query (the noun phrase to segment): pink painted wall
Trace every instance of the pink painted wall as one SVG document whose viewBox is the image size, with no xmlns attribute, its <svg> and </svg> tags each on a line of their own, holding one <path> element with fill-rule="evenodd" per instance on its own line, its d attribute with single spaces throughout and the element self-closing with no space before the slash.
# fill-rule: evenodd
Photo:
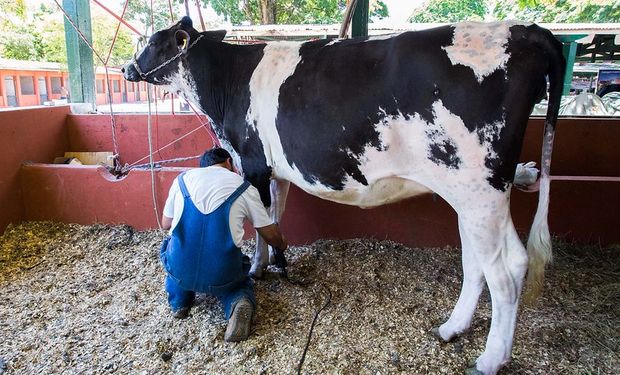
<svg viewBox="0 0 620 375">
<path fill-rule="evenodd" d="M 157 223 L 153 202 L 150 170 L 133 170 L 125 177 L 119 180 L 109 174 L 105 168 L 94 166 L 80 166 L 37 164 L 24 164 L 21 177 L 23 187 L 24 215 L 25 220 L 48 220 L 84 224 L 100 223 L 115 224 L 126 223 L 138 229 L 157 228 Z M 155 195 L 160 218 L 162 208 L 173 180 L 184 168 L 166 168 L 155 172 Z M 41 190 L 41 186 L 48 187 Z"/>
<path fill-rule="evenodd" d="M 56 156 L 62 156 L 68 145 L 68 139 L 65 124 L 65 118 L 70 111 L 68 106 L 61 106 L 57 107 L 43 107 L 31 109 L 0 110 L 0 181 L 0 205 L 2 209 L 0 215 L 0 234 L 10 222 L 17 223 L 22 220 L 23 214 L 22 199 L 19 178 L 19 173 L 22 162 L 28 160 L 35 162 L 52 162 Z"/>
<path fill-rule="evenodd" d="M 7 202 L 13 204 L 13 214 L 2 214 L 0 223 L 16 222 L 23 220 L 53 220 L 86 224 L 96 223 L 125 223 L 140 229 L 157 227 L 152 200 L 150 171 L 135 170 L 122 180 L 110 180 L 102 168 L 87 166 L 77 167 L 30 164 L 23 166 L 21 174 L 21 193 L 15 181 L 17 167 L 23 160 L 48 161 L 64 151 L 112 151 L 110 117 L 106 115 L 67 115 L 66 128 L 61 124 L 66 111 L 52 116 L 47 111 L 0 117 L 0 134 L 9 146 L 2 150 L 4 160 L 11 160 L 12 170 L 3 166 L 5 172 L 13 171 L 12 188 L 0 195 Z M 412 246 L 440 246 L 459 243 L 455 213 L 441 198 L 429 195 L 370 210 L 364 210 L 318 199 L 292 186 L 282 224 L 285 232 L 293 244 L 308 243 L 320 238 L 341 238 L 364 237 L 387 238 Z M 553 181 L 551 188 L 550 226 L 553 233 L 578 242 L 620 243 L 619 219 L 620 205 L 619 182 Z M 620 120 L 562 119 L 558 126 L 552 171 L 556 175 L 586 175 L 619 176 L 620 148 L 616 147 L 620 134 Z M 211 145 L 210 137 L 193 115 L 162 115 L 153 121 L 154 144 L 156 149 L 195 129 L 195 133 L 155 155 L 156 160 L 199 154 Z M 131 163 L 148 155 L 146 115 L 119 115 L 117 119 L 117 134 L 122 163 Z M 521 233 L 527 233 L 536 207 L 537 195 L 514 190 L 511 201 L 513 218 Z M 521 161 L 539 160 L 542 129 L 542 119 L 530 120 Z M 156 172 L 156 190 L 159 216 L 171 182 L 185 168 L 163 168 Z M 5 127 L 3 120 L 9 120 L 30 125 Z M 30 156 L 47 149 L 40 158 Z M 37 118 L 46 118 L 45 124 L 38 124 Z M 195 167 L 196 161 L 182 164 Z"/>
<path fill-rule="evenodd" d="M 155 161 L 199 155 L 213 144 L 208 132 L 199 119 L 194 114 L 168 115 L 152 116 L 151 129 L 153 150 L 161 150 L 153 154 Z M 112 123 L 110 115 L 68 115 L 67 122 L 71 151 L 113 151 Z M 122 164 L 148 163 L 149 150 L 148 145 L 148 123 L 146 115 L 134 114 L 115 115 L 117 144 Z M 184 166 L 193 167 L 198 166 L 198 161 L 189 161 L 168 165 L 169 166 Z M 190 133 L 192 134 L 167 147 L 164 147 L 182 136 Z"/>
</svg>

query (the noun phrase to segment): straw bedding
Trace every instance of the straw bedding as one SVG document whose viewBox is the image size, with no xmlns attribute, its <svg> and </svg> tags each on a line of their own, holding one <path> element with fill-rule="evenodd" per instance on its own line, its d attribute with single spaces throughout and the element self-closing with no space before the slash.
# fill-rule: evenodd
<svg viewBox="0 0 620 375">
<path fill-rule="evenodd" d="M 215 299 L 200 295 L 187 320 L 172 319 L 162 286 L 164 274 L 157 258 L 162 231 L 135 232 L 128 226 L 85 226 L 43 222 L 33 222 L 7 228 L 0 242 L 0 374 L 63 374 L 154 374 L 167 373 L 204 374 L 295 374 L 314 314 L 331 292 L 331 303 L 318 318 L 302 370 L 303 374 L 459 374 L 483 349 L 490 322 L 490 304 L 487 291 L 483 294 L 470 332 L 447 345 L 439 342 L 428 332 L 447 318 L 458 296 L 461 278 L 460 251 L 452 248 L 413 249 L 394 242 L 363 239 L 340 241 L 322 240 L 307 246 L 292 247 L 288 253 L 290 278 L 310 283 L 305 286 L 291 285 L 273 272 L 256 283 L 258 305 L 256 325 L 248 341 L 236 344 L 224 343 L 223 336 L 226 324 L 220 304 Z M 620 247 L 581 247 L 555 241 L 555 263 L 549 268 L 544 296 L 536 307 L 521 307 L 511 362 L 501 374 L 614 374 L 620 369 Z M 243 250 L 250 252 L 254 242 L 246 241 Z"/>
</svg>

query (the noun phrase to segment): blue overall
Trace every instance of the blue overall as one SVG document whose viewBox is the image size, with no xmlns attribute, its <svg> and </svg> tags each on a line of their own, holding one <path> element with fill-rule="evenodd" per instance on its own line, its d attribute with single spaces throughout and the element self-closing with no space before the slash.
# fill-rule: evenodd
<svg viewBox="0 0 620 375">
<path fill-rule="evenodd" d="M 236 302 L 246 296 L 255 307 L 255 298 L 252 282 L 248 275 L 250 264 L 249 260 L 234 243 L 229 226 L 229 212 L 234 201 L 250 186 L 247 180 L 229 196 L 216 210 L 208 214 L 204 214 L 197 209 L 190 196 L 181 174 L 177 179 L 184 199 L 183 212 L 171 235 L 161 244 L 160 257 L 167 274 L 165 284 L 169 303 L 173 311 L 191 306 L 197 292 L 216 296 L 223 303 L 226 320 L 228 319 Z"/>
</svg>

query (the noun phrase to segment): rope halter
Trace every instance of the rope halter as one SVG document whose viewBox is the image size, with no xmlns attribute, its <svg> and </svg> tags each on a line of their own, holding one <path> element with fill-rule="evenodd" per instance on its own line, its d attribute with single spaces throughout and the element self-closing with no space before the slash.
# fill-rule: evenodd
<svg viewBox="0 0 620 375">
<path fill-rule="evenodd" d="M 188 53 L 189 49 L 196 45 L 198 41 L 202 39 L 204 35 L 200 34 L 196 40 L 195 40 L 187 47 L 182 48 L 177 54 L 164 62 L 158 66 L 152 69 L 145 73 L 142 71 L 137 62 L 137 51 L 134 55 L 131 62 L 138 73 L 143 80 L 146 80 L 147 77 L 157 71 L 165 67 L 183 55 Z M 188 38 L 189 41 L 189 35 Z"/>
</svg>

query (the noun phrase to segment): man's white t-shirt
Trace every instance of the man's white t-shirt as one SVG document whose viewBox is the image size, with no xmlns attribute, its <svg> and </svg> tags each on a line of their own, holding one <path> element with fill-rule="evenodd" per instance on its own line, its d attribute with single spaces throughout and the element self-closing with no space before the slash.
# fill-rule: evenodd
<svg viewBox="0 0 620 375">
<path fill-rule="evenodd" d="M 183 178 L 191 199 L 199 211 L 204 214 L 208 214 L 216 210 L 243 182 L 243 178 L 225 168 L 218 166 L 192 169 L 186 172 Z M 256 229 L 273 223 L 262 203 L 257 189 L 250 185 L 235 201 L 230 208 L 229 225 L 234 243 L 240 248 L 244 233 L 243 222 L 246 217 Z M 173 218 L 170 233 L 171 235 L 183 212 L 184 200 L 178 182 L 178 178 L 175 178 L 164 207 L 163 215 Z"/>
</svg>

